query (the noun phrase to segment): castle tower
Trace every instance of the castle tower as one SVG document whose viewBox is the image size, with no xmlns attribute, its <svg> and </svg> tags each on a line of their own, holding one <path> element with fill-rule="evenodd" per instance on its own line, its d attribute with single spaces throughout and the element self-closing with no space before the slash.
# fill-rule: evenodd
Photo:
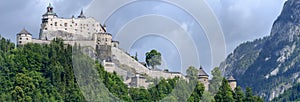
<svg viewBox="0 0 300 102">
<path fill-rule="evenodd" d="M 209 82 L 208 80 L 209 76 L 203 69 L 202 66 L 199 68 L 198 75 L 198 80 L 202 83 L 204 84 L 205 88 L 206 92 L 207 91 L 209 87 L 208 88 Z"/>
<path fill-rule="evenodd" d="M 97 56 L 100 61 L 107 60 L 111 60 L 112 56 L 111 57 L 111 52 L 112 42 L 113 44 L 112 39 L 112 35 L 109 33 L 97 33 L 96 36 L 97 36 L 96 39 L 97 37 L 96 41 L 97 39 L 96 44 L 96 51 L 98 52 L 98 56 Z"/>
<path fill-rule="evenodd" d="M 47 23 L 49 19 L 57 17 L 56 13 L 52 10 L 54 9 L 51 4 L 50 2 L 47 8 L 47 12 L 43 15 L 42 21 L 43 23 Z"/>
<path fill-rule="evenodd" d="M 56 13 L 55 14 L 54 9 L 51 4 L 50 2 L 49 4 L 46 11 L 48 11 L 46 13 L 42 15 L 42 22 L 40 30 L 39 38 L 42 39 L 42 38 L 42 36 L 41 36 L 44 30 L 48 30 L 48 28 L 46 27 L 49 21 L 50 23 L 53 19 L 58 17 Z M 47 39 L 48 38 L 43 38 L 43 39 Z"/>
<path fill-rule="evenodd" d="M 17 45 L 22 45 L 32 42 L 32 34 L 31 34 L 24 28 L 25 29 L 21 29 L 23 30 L 17 34 Z"/>
<path fill-rule="evenodd" d="M 237 84 L 237 83 L 236 79 L 232 76 L 231 76 L 227 79 L 232 90 L 234 90 L 236 88 Z"/>
</svg>

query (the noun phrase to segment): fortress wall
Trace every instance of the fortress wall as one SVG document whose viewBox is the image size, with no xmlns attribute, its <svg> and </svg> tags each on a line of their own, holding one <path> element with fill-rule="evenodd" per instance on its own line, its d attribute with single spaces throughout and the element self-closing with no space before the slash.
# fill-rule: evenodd
<svg viewBox="0 0 300 102">
<path fill-rule="evenodd" d="M 74 44 L 77 43 L 77 45 L 84 46 L 89 46 L 95 49 L 95 45 L 96 47 L 95 42 L 96 41 L 64 41 L 64 44 L 68 44 L 72 46 L 76 45 Z M 32 39 L 32 43 L 43 44 L 50 44 L 51 41 L 49 40 L 44 40 Z"/>
<path fill-rule="evenodd" d="M 51 41 L 47 40 L 44 40 L 32 39 L 32 43 L 43 44 L 50 44 Z"/>
<path fill-rule="evenodd" d="M 112 58 L 115 59 L 119 60 L 120 63 L 126 65 L 130 67 L 135 68 L 136 72 L 142 74 L 144 73 L 149 74 L 149 69 L 144 66 L 130 56 L 128 55 L 123 51 L 118 48 L 114 47 L 110 48 L 112 49 Z"/>
<path fill-rule="evenodd" d="M 185 78 L 182 74 L 176 73 L 172 73 L 160 71 L 156 71 L 150 70 L 149 75 L 150 77 L 157 78 L 164 77 L 165 79 L 177 77 L 176 76 L 183 78 Z"/>
<path fill-rule="evenodd" d="M 96 41 L 91 41 L 93 40 L 89 41 L 64 41 L 65 44 L 70 44 L 68 45 L 74 46 L 76 42 L 77 45 L 84 46 L 89 46 L 93 48 L 94 50 L 96 45 L 95 42 Z"/>
</svg>

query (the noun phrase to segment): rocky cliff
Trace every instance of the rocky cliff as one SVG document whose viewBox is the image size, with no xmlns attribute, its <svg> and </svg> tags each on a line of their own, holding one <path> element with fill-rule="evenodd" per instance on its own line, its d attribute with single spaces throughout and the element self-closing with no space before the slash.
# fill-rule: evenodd
<svg viewBox="0 0 300 102">
<path fill-rule="evenodd" d="M 300 0 L 288 0 L 284 5 L 282 12 L 273 25 L 271 33 L 269 36 L 244 43 L 238 46 L 226 59 L 220 66 L 221 70 L 223 71 L 225 76 L 233 75 L 238 81 L 238 85 L 242 86 L 244 88 L 249 86 L 253 88 L 254 93 L 258 94 L 264 97 L 266 101 L 272 99 L 282 93 L 289 88 L 300 81 L 300 41 Z"/>
</svg>

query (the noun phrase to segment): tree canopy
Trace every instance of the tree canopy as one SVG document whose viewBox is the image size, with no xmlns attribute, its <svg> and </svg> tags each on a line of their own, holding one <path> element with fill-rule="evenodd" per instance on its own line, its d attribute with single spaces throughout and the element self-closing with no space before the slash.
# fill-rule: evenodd
<svg viewBox="0 0 300 102">
<path fill-rule="evenodd" d="M 154 70 L 155 66 L 160 65 L 161 65 L 162 58 L 161 57 L 161 53 L 156 50 L 152 49 L 154 50 L 150 50 L 152 51 L 146 53 L 145 56 L 146 54 L 146 61 L 147 65 L 152 67 Z"/>
</svg>

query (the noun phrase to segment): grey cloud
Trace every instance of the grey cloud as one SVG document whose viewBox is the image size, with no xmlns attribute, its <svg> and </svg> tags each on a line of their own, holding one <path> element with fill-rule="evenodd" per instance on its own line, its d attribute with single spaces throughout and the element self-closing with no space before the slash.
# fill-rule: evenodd
<svg viewBox="0 0 300 102">
<path fill-rule="evenodd" d="M 269 35 L 272 24 L 279 14 L 285 0 L 207 0 L 207 1 L 211 6 L 214 9 L 215 13 L 218 17 L 223 29 L 226 41 L 227 49 L 227 53 L 228 53 L 232 52 L 235 47 L 241 43 L 246 41 L 250 41 L 264 36 Z"/>
</svg>

